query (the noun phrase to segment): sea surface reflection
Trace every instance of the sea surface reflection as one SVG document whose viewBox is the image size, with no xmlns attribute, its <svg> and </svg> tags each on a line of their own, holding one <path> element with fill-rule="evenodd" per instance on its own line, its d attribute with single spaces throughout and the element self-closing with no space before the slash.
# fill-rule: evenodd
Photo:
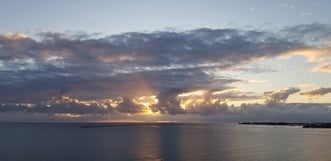
<svg viewBox="0 0 331 161">
<path fill-rule="evenodd" d="M 166 124 L 77 124 L 66 123 L 54 124 L 39 124 L 1 123 L 0 128 L 0 161 L 102 161 L 128 161 L 132 160 L 137 161 L 199 161 L 203 160 L 242 161 L 276 161 L 280 160 L 285 161 L 299 161 L 303 160 L 326 161 L 330 160 L 331 156 L 331 129 L 306 129 L 290 127 L 249 125 L 225 124 L 178 124 L 174 123 Z"/>
</svg>

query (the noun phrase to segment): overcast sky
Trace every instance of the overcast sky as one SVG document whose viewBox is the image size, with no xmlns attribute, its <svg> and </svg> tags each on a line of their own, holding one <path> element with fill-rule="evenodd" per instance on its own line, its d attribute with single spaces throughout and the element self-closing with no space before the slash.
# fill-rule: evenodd
<svg viewBox="0 0 331 161">
<path fill-rule="evenodd" d="M 63 1 L 33 0 L 29 1 L 3 0 L 0 6 L 0 108 L 0 121 L 199 121 L 218 121 L 223 122 L 246 121 L 331 121 L 331 33 L 330 0 L 295 0 L 271 1 L 259 0 L 241 1 L 209 0 L 205 1 L 189 0 L 135 0 L 111 1 L 69 0 Z"/>
</svg>

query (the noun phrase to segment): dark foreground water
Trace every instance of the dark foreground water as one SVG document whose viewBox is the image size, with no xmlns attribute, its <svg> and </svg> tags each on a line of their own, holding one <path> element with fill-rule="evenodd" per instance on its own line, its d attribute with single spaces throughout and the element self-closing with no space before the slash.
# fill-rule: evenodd
<svg viewBox="0 0 331 161">
<path fill-rule="evenodd" d="M 291 127 L 277 127 L 252 125 L 218 124 L 211 125 L 203 124 L 198 125 L 180 124 L 141 124 L 133 126 L 130 124 L 101 124 L 103 127 L 98 124 L 0 124 L 0 161 L 114 161 L 118 160 L 155 161 L 161 160 L 174 161 L 178 160 L 189 161 L 299 161 L 331 161 L 331 129 L 306 129 Z"/>
</svg>

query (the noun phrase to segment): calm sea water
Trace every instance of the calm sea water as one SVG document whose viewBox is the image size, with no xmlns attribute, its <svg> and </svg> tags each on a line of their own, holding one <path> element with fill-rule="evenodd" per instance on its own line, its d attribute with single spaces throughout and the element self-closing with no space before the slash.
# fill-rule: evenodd
<svg viewBox="0 0 331 161">
<path fill-rule="evenodd" d="M 100 124 L 95 127 L 90 124 L 6 124 L 2 123 L 0 126 L 0 161 L 117 161 L 159 161 L 163 160 L 170 161 L 244 161 L 331 161 L 331 129 L 306 129 L 291 127 L 226 124 L 201 124 L 197 125 L 179 124 L 141 124 L 133 126 L 129 124 L 120 125 L 116 124 L 109 124 L 103 127 L 98 127 Z"/>
</svg>

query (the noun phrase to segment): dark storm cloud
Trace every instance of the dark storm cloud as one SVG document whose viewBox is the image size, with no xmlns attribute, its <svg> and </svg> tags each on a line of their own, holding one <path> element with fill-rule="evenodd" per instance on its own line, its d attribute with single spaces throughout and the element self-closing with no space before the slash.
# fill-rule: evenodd
<svg viewBox="0 0 331 161">
<path fill-rule="evenodd" d="M 302 95 L 313 97 L 316 96 L 322 96 L 326 94 L 331 93 L 331 88 L 321 87 L 320 88 L 305 92 L 299 93 Z"/>
</svg>

